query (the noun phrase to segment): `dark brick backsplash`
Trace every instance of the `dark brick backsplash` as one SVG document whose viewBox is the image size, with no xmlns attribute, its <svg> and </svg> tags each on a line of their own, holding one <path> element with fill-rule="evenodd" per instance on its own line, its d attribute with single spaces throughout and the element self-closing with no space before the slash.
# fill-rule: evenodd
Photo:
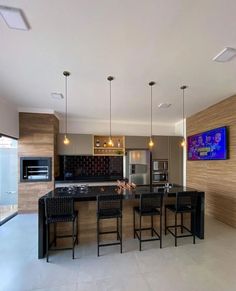
<svg viewBox="0 0 236 291">
<path fill-rule="evenodd" d="M 60 176 L 67 180 L 98 180 L 102 179 L 107 180 L 119 179 L 123 178 L 123 156 L 112 157 L 114 156 L 60 156 Z"/>
</svg>

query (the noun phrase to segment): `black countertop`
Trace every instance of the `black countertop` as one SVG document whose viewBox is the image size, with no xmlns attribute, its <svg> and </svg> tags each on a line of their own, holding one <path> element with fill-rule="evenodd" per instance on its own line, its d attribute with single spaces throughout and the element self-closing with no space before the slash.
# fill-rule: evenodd
<svg viewBox="0 0 236 291">
<path fill-rule="evenodd" d="M 134 189 L 130 190 L 122 190 L 120 193 L 117 186 L 90 186 L 85 190 L 78 187 L 61 187 L 54 190 L 41 197 L 39 200 L 42 200 L 47 197 L 73 196 L 75 200 L 86 201 L 91 201 L 96 200 L 97 195 L 109 195 L 118 193 L 122 195 L 125 200 L 130 200 L 139 198 L 140 194 L 151 193 L 164 193 L 165 196 L 173 196 L 177 194 L 175 193 L 182 192 L 195 192 L 193 193 L 199 192 L 192 188 L 182 186 L 178 185 L 175 185 L 171 188 L 165 188 L 154 186 L 150 188 L 150 185 L 143 186 L 138 186 Z"/>
</svg>

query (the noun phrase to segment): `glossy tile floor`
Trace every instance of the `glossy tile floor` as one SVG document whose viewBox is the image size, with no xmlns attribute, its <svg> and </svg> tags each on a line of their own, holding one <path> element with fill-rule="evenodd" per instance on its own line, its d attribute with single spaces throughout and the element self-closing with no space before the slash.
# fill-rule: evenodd
<svg viewBox="0 0 236 291">
<path fill-rule="evenodd" d="M 63 291 L 78 290 L 94 291 L 117 290 L 137 291 L 156 290 L 165 291 L 169 290 L 194 291 L 201 291 L 236 290 L 236 230 L 211 218 L 206 217 L 206 240 L 198 240 L 194 246 L 190 238 L 179 240 L 180 244 L 176 249 L 173 245 L 173 239 L 169 234 L 164 238 L 163 249 L 159 249 L 158 242 L 146 243 L 142 252 L 138 251 L 137 241 L 131 240 L 124 242 L 124 254 L 119 254 L 117 246 L 101 249 L 102 257 L 96 258 L 96 245 L 80 245 L 76 250 L 76 260 L 71 260 L 71 251 L 65 251 L 54 253 L 50 258 L 50 263 L 37 259 L 37 215 L 33 214 L 17 216 L 7 223 L 0 227 L 0 291 L 31 290 Z"/>
</svg>

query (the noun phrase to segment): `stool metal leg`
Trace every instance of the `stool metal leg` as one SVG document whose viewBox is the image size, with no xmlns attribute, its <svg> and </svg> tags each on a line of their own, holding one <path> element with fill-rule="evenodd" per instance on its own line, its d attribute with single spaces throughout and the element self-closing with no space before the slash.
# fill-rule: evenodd
<svg viewBox="0 0 236 291">
<path fill-rule="evenodd" d="M 167 209 L 165 206 L 165 226 L 164 224 L 165 230 L 165 236 L 167 233 Z"/>
<path fill-rule="evenodd" d="M 195 240 L 196 226 L 196 213 L 194 210 L 193 214 L 194 218 L 192 219 L 194 220 L 193 227 L 194 227 L 193 232 L 193 242 L 195 245 Z"/>
<path fill-rule="evenodd" d="M 76 240 L 77 246 L 79 242 L 78 239 L 78 215 L 76 218 Z"/>
<path fill-rule="evenodd" d="M 99 231 L 100 233 L 99 226 L 99 220 L 97 217 L 97 255 L 99 258 Z"/>
<path fill-rule="evenodd" d="M 153 215 L 151 215 L 151 236 L 153 237 L 154 234 L 153 229 Z"/>
<path fill-rule="evenodd" d="M 177 248 L 177 214 L 175 211 L 175 245 Z"/>
<path fill-rule="evenodd" d="M 58 224 L 54 223 L 54 245 L 56 248 L 57 244 L 57 238 L 56 234 L 57 232 L 56 231 L 57 225 Z"/>
<path fill-rule="evenodd" d="M 120 234 L 119 232 L 120 238 L 120 253 L 122 253 L 122 217 L 120 217 Z"/>
<path fill-rule="evenodd" d="M 49 253 L 49 226 L 50 225 L 46 224 L 46 260 L 48 263 Z"/>
<path fill-rule="evenodd" d="M 74 219 L 72 222 L 72 259 L 74 259 L 74 253 L 75 239 L 75 230 Z"/>
<path fill-rule="evenodd" d="M 117 240 L 119 240 L 119 218 L 118 217 L 116 218 L 117 228 L 116 227 L 117 234 Z"/>
<path fill-rule="evenodd" d="M 139 238 L 140 236 L 139 243 L 139 249 L 141 252 L 141 244 L 142 236 L 141 225 L 142 217 L 140 214 L 139 219 Z"/>
<path fill-rule="evenodd" d="M 183 233 L 183 213 L 181 213 L 181 233 Z"/>
<path fill-rule="evenodd" d="M 160 214 L 160 248 L 162 248 L 162 211 Z"/>
<path fill-rule="evenodd" d="M 133 208 L 133 235 L 135 240 L 136 235 L 135 230 L 136 227 L 135 222 L 135 212 Z"/>
</svg>

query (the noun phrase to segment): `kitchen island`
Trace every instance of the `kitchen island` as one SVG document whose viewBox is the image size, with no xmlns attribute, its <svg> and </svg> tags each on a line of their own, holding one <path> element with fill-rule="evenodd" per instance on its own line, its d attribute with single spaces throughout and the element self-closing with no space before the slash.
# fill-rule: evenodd
<svg viewBox="0 0 236 291">
<path fill-rule="evenodd" d="M 96 242 L 96 199 L 97 195 L 102 195 L 117 194 L 118 190 L 116 186 L 92 186 L 85 189 L 78 187 L 67 187 L 57 188 L 54 190 L 41 197 L 38 202 L 38 210 L 39 214 L 38 221 L 38 259 L 43 258 L 45 254 L 46 239 L 45 230 L 46 230 L 45 223 L 45 218 L 44 199 L 47 197 L 53 197 L 68 196 L 73 197 L 76 203 L 76 207 L 79 211 L 79 242 Z M 137 206 L 139 202 L 139 198 L 141 194 L 150 193 L 156 193 L 163 192 L 164 198 L 164 204 L 175 200 L 176 195 L 181 192 L 197 194 L 196 226 L 196 234 L 200 239 L 204 239 L 204 192 L 200 192 L 192 188 L 176 185 L 170 188 L 162 188 L 155 186 L 151 187 L 148 185 L 144 186 L 139 186 L 131 190 L 122 190 L 121 194 L 123 197 L 123 234 L 124 240 L 133 236 L 132 226 L 133 228 L 132 207 Z M 66 231 L 67 227 L 66 225 L 64 227 L 59 226 L 58 229 Z M 112 226 L 109 223 L 105 222 L 104 228 Z M 188 224 L 191 226 L 192 218 L 188 219 Z M 143 223 L 149 224 L 148 220 Z"/>
</svg>

